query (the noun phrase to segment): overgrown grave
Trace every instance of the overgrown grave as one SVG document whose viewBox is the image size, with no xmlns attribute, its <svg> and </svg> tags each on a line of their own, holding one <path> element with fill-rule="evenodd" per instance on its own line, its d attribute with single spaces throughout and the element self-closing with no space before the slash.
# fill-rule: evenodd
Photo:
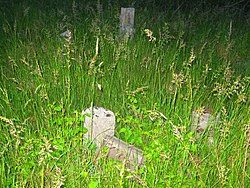
<svg viewBox="0 0 250 188">
<path fill-rule="evenodd" d="M 142 150 L 125 142 L 114 136 L 115 126 L 115 116 L 113 112 L 109 110 L 107 110 L 102 107 L 95 107 L 91 108 L 88 108 L 81 113 L 86 116 L 85 117 L 84 127 L 89 131 L 83 135 L 83 145 L 86 139 L 92 141 L 97 147 L 97 153 L 101 153 L 104 146 L 108 146 L 108 152 L 107 157 L 108 159 L 112 158 L 116 160 L 125 162 L 127 167 L 131 170 L 142 167 L 144 160 L 144 158 Z"/>
<path fill-rule="evenodd" d="M 200 111 L 196 110 L 192 111 L 192 121 L 190 129 L 191 129 L 191 132 L 194 132 L 197 140 L 201 138 L 203 134 L 207 131 L 208 133 L 207 141 L 208 145 L 213 145 L 214 143 L 214 136 L 216 127 L 215 127 L 219 122 L 220 117 L 220 113 L 217 114 L 215 118 L 215 116 L 212 111 L 213 110 L 209 109 L 206 108 L 199 112 Z"/>
</svg>

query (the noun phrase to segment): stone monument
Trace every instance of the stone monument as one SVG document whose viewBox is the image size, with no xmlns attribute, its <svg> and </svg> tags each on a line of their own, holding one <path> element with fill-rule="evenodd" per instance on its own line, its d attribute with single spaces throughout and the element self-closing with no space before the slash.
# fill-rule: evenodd
<svg viewBox="0 0 250 188">
<path fill-rule="evenodd" d="M 115 124 L 115 116 L 113 112 L 109 110 L 107 110 L 102 107 L 95 107 L 91 108 L 88 108 L 81 113 L 86 116 L 85 117 L 84 127 L 89 131 L 83 135 L 83 142 L 86 138 L 92 141 L 97 147 L 98 153 L 102 151 L 103 146 L 108 146 L 108 153 L 107 157 L 108 159 L 112 158 L 116 160 L 123 161 L 125 160 L 127 168 L 133 170 L 142 166 L 144 161 L 143 152 L 139 149 L 119 139 L 114 136 Z"/>
</svg>

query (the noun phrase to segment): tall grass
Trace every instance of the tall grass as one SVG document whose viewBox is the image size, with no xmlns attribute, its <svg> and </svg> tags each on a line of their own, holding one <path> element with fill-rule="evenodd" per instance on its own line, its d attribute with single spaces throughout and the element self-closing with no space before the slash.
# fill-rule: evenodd
<svg viewBox="0 0 250 188">
<path fill-rule="evenodd" d="M 1 133 L 0 166 L 0 187 L 145 187 L 247 187 L 249 180 L 248 148 L 250 136 L 249 99 L 250 94 L 249 83 L 249 51 L 250 47 L 249 18 L 230 13 L 223 9 L 204 11 L 198 6 L 191 12 L 174 5 L 166 12 L 151 10 L 147 7 L 136 7 L 136 21 L 135 36 L 133 40 L 120 40 L 118 31 L 120 4 L 114 4 L 112 9 L 101 1 L 81 3 L 77 1 L 66 1 L 60 5 L 57 1 L 47 3 L 26 1 L 19 3 L 14 2 L 2 7 L 1 15 L 0 88 L 0 127 Z M 116 112 L 116 136 L 143 149 L 146 160 L 142 168 L 131 173 L 122 162 L 106 159 L 105 152 L 97 158 L 94 147 L 82 146 L 82 136 L 85 132 L 81 111 L 91 105 L 102 106 Z M 212 109 L 214 117 L 220 113 L 220 120 L 215 127 L 215 139 L 212 147 L 207 144 L 208 133 L 204 133 L 201 139 L 196 140 L 194 134 L 190 132 L 191 116 L 193 110 L 202 111 L 204 107 Z M 74 35 L 63 38 L 59 34 L 67 29 Z"/>
</svg>

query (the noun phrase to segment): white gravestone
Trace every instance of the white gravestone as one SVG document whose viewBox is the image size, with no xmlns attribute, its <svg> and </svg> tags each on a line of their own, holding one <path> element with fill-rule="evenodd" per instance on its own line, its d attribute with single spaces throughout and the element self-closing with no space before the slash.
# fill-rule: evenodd
<svg viewBox="0 0 250 188">
<path fill-rule="evenodd" d="M 83 137 L 93 141 L 97 146 L 97 148 L 100 148 L 103 144 L 104 138 L 107 136 L 114 136 L 115 122 L 115 116 L 113 112 L 109 110 L 107 110 L 101 107 L 93 107 L 93 109 L 89 108 L 83 111 L 82 114 L 86 116 L 85 117 L 84 127 L 87 128 L 88 132 Z"/>
<path fill-rule="evenodd" d="M 108 147 L 108 153 L 107 157 L 108 159 L 112 158 L 116 160 L 123 161 L 125 160 L 127 166 L 130 170 L 134 170 L 138 167 L 139 168 L 143 165 L 144 159 L 142 150 L 139 149 L 134 146 L 130 145 L 114 136 L 115 122 L 115 116 L 113 112 L 105 109 L 101 107 L 94 107 L 92 108 L 88 108 L 81 113 L 86 116 L 85 117 L 84 127 L 89 131 L 83 135 L 83 140 L 86 138 L 95 143 L 97 147 L 99 153 L 102 149 L 103 145 Z"/>
</svg>

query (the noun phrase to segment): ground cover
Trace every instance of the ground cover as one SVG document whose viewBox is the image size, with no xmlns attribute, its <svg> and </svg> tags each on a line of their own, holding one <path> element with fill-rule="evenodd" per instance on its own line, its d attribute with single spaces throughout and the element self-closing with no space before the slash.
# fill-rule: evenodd
<svg viewBox="0 0 250 188">
<path fill-rule="evenodd" d="M 237 7 L 230 8 L 213 6 L 207 7 L 200 3 L 190 10 L 172 3 L 169 9 L 156 6 L 151 7 L 136 3 L 135 34 L 133 40 L 120 40 L 119 35 L 119 14 L 122 4 L 98 1 L 81 3 L 77 1 L 53 2 L 14 1 L 1 7 L 0 20 L 1 25 L 0 40 L 0 137 L 1 141 L 0 154 L 0 187 L 155 187 L 246 187 L 249 183 L 249 165 L 250 119 L 249 115 L 250 49 L 249 14 L 239 12 Z M 94 105 L 104 107 L 115 112 L 117 119 L 116 136 L 144 151 L 145 165 L 140 169 L 132 172 L 127 169 L 123 163 L 106 159 L 105 152 L 97 158 L 94 147 L 82 147 L 82 135 L 86 130 L 83 126 L 84 118 L 81 114 L 82 110 Z M 219 122 L 214 126 L 215 132 L 213 146 L 207 144 L 208 131 L 204 133 L 198 141 L 190 130 L 192 111 L 202 112 L 209 108 L 214 116 L 220 115 Z M 74 35 L 63 38 L 59 35 L 67 29 Z"/>
</svg>

